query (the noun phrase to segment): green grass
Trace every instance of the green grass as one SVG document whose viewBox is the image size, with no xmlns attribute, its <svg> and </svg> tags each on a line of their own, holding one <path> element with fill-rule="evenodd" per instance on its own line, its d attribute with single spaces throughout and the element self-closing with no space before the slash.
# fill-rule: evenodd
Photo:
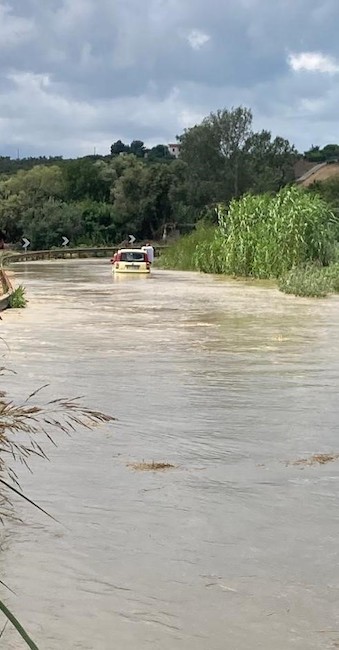
<svg viewBox="0 0 339 650">
<path fill-rule="evenodd" d="M 25 288 L 21 285 L 19 285 L 14 291 L 11 295 L 9 299 L 9 307 L 17 309 L 26 307 L 27 303 Z"/>
<path fill-rule="evenodd" d="M 201 245 L 208 246 L 213 242 L 215 236 L 216 228 L 202 224 L 199 224 L 195 230 L 191 233 L 182 237 L 177 241 L 168 247 L 161 255 L 157 261 L 157 267 L 165 269 L 173 269 L 185 271 L 191 271 L 204 270 L 200 268 L 199 259 L 197 255 L 198 249 Z"/>
<path fill-rule="evenodd" d="M 278 288 L 285 293 L 298 296 L 311 297 L 325 297 L 330 294 L 339 292 L 339 263 L 336 262 L 326 267 L 314 265 L 310 265 L 302 267 L 297 267 L 292 269 L 280 277 L 278 281 Z"/>
<path fill-rule="evenodd" d="M 290 270 L 280 277 L 278 281 L 278 286 L 281 291 L 287 294 L 291 294 L 296 296 L 313 297 L 324 297 L 332 292 L 332 285 L 329 278 L 321 267 L 310 267 L 298 267 Z"/>
<path fill-rule="evenodd" d="M 335 262 L 324 268 L 323 271 L 331 285 L 331 288 L 332 292 L 339 293 L 339 262 Z"/>
</svg>

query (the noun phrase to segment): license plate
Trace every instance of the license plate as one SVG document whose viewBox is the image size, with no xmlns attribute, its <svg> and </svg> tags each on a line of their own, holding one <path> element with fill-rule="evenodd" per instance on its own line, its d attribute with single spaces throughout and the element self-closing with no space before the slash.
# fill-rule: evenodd
<svg viewBox="0 0 339 650">
<path fill-rule="evenodd" d="M 140 265 L 136 265 L 132 264 L 127 266 L 129 267 L 127 268 L 135 269 L 139 269 L 140 267 Z"/>
</svg>

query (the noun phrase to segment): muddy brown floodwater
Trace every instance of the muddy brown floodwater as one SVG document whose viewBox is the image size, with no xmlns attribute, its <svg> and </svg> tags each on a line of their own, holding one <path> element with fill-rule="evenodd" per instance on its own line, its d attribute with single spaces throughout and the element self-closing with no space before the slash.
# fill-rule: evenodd
<svg viewBox="0 0 339 650">
<path fill-rule="evenodd" d="M 339 299 L 315 300 L 288 297 L 268 285 L 223 280 L 189 273 L 154 271 L 152 278 L 112 278 L 108 261 L 83 260 L 16 265 L 17 281 L 25 284 L 30 302 L 26 310 L 5 312 L 0 328 L 10 350 L 4 350 L 6 364 L 19 373 L 6 378 L 6 389 L 17 401 L 47 382 L 46 397 L 85 395 L 86 403 L 116 416 L 119 421 L 91 432 L 76 432 L 71 438 L 57 434 L 58 448 L 45 444 L 51 462 L 31 460 L 32 475 L 24 468 L 18 468 L 21 485 L 27 494 L 60 521 L 60 525 L 19 502 L 18 509 L 26 523 L 7 525 L 1 558 L 1 578 L 16 592 L 6 600 L 43 650 L 253 650 L 304 650 L 334 648 L 339 642 L 339 463 L 292 464 L 315 454 L 339 453 Z M 9 650 L 25 648 L 9 625 L 0 646 Z M 138 462 L 173 464 L 162 471 L 137 471 Z"/>
</svg>

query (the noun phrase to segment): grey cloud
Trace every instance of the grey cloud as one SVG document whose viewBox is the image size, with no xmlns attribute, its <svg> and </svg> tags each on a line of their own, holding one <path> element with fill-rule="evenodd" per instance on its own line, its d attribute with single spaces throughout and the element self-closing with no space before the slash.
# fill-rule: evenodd
<svg viewBox="0 0 339 650">
<path fill-rule="evenodd" d="M 334 134 L 330 125 L 337 99 L 336 80 L 316 75 L 292 72 L 287 63 L 289 52 L 319 51 L 339 59 L 336 30 L 339 16 L 337 0 L 259 0 L 208 0 L 114 0 L 49 0 L 43 3 L 39 0 L 0 0 L 0 41 L 3 34 L 1 53 L 0 134 L 6 152 L 11 152 L 20 142 L 27 155 L 30 151 L 74 155 L 92 151 L 94 146 L 105 154 L 114 139 L 142 138 L 150 143 L 170 140 L 184 128 L 216 108 L 242 103 L 253 107 L 257 124 L 290 138 L 302 147 L 315 141 L 322 142 Z M 193 30 L 206 36 L 197 50 L 193 48 L 189 37 Z M 325 102 L 316 102 L 320 92 Z"/>
</svg>

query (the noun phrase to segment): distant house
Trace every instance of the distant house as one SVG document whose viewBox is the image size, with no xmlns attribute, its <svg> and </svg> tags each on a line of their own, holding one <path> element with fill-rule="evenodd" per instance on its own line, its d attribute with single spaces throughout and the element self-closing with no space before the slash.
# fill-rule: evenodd
<svg viewBox="0 0 339 650">
<path fill-rule="evenodd" d="M 176 143 L 172 144 L 167 144 L 170 154 L 176 158 L 178 158 L 180 153 L 180 145 L 179 143 Z"/>
</svg>

